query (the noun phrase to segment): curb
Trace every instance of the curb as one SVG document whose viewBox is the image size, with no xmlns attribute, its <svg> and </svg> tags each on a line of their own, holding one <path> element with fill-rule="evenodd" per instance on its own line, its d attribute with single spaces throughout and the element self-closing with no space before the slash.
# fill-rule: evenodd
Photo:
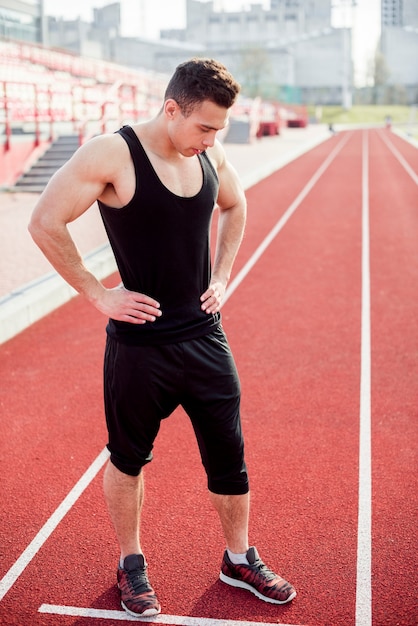
<svg viewBox="0 0 418 626">
<path fill-rule="evenodd" d="M 78 293 L 55 272 L 51 272 L 23 286 L 0 299 L 0 344 L 10 339 L 41 318 L 67 302 Z M 116 269 L 116 264 L 109 244 L 105 244 L 84 257 L 86 267 L 101 280 L 112 274 Z"/>
</svg>

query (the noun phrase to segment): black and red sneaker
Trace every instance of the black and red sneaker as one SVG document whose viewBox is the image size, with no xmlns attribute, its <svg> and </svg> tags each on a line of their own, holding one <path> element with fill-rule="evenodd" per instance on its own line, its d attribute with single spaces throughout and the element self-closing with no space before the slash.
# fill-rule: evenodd
<svg viewBox="0 0 418 626">
<path fill-rule="evenodd" d="M 161 608 L 155 593 L 149 582 L 146 571 L 147 567 L 143 554 L 132 554 L 124 558 L 124 568 L 118 567 L 117 578 L 118 584 L 121 594 L 121 604 L 124 610 L 129 614 L 136 617 L 146 617 L 160 614 Z"/>
<path fill-rule="evenodd" d="M 296 591 L 292 585 L 281 577 L 269 569 L 260 558 L 255 547 L 250 547 L 246 554 L 248 562 L 248 564 L 240 564 L 236 565 L 232 563 L 228 555 L 227 551 L 225 551 L 221 567 L 220 580 L 232 586 L 248 590 L 264 601 L 276 604 L 283 604 L 289 602 L 294 599 L 296 595 Z"/>
</svg>

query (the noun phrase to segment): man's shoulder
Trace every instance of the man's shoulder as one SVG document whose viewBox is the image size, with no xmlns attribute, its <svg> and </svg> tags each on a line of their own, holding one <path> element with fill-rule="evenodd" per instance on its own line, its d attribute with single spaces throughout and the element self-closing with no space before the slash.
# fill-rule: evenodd
<svg viewBox="0 0 418 626">
<path fill-rule="evenodd" d="M 79 159 L 90 159 L 102 167 L 115 162 L 123 162 L 125 158 L 129 158 L 129 151 L 126 142 L 119 133 L 105 133 L 93 137 L 87 140 L 79 149 L 76 154 L 79 153 Z"/>
<path fill-rule="evenodd" d="M 125 144 L 125 142 L 119 133 L 103 133 L 103 134 L 92 137 L 82 144 L 81 148 L 83 152 L 88 153 L 93 153 L 95 152 L 99 154 L 107 153 L 111 151 L 122 149 Z"/>
<path fill-rule="evenodd" d="M 69 162 L 80 172 L 91 177 L 114 185 L 121 173 L 125 171 L 129 160 L 129 149 L 124 139 L 117 133 L 106 133 L 90 138 L 78 149 Z"/>
<path fill-rule="evenodd" d="M 210 159 L 216 170 L 220 169 L 224 163 L 226 159 L 225 151 L 221 143 L 217 139 L 212 147 L 206 150 L 207 154 Z"/>
</svg>

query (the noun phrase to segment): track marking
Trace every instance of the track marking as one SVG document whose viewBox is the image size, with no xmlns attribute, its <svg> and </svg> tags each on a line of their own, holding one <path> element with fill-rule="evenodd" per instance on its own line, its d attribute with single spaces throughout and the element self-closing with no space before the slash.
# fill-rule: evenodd
<svg viewBox="0 0 418 626">
<path fill-rule="evenodd" d="M 351 135 L 348 132 L 328 156 L 288 208 L 270 232 L 265 238 L 247 262 L 230 283 L 226 291 L 223 303 L 224 304 L 248 274 L 262 255 L 290 218 L 305 198 L 315 185 L 337 155 L 346 144 Z"/>
<path fill-rule="evenodd" d="M 0 581 L 0 602 L 7 593 L 34 557 L 81 495 L 98 473 L 105 463 L 108 458 L 109 454 L 105 447 L 98 456 L 71 490 L 47 521 L 42 527 L 35 537 Z"/>
<path fill-rule="evenodd" d="M 359 490 L 357 552 L 356 611 L 355 626 L 371 626 L 372 622 L 371 554 L 371 502 L 372 490 L 371 467 L 371 346 L 370 301 L 370 237 L 369 214 L 369 153 L 368 134 L 366 130 L 363 134 L 362 155 L 362 293 L 361 316 L 361 359 L 360 392 L 359 468 Z"/>
<path fill-rule="evenodd" d="M 402 155 L 389 139 L 385 135 L 383 132 L 380 132 L 379 135 L 389 149 L 399 162 L 404 168 L 411 177 L 417 186 L 418 184 L 418 176 Z"/>
<path fill-rule="evenodd" d="M 279 624 L 281 623 L 254 622 L 234 620 L 179 616 L 173 615 L 160 615 L 139 619 L 130 615 L 124 611 L 89 609 L 76 607 L 56 605 L 42 604 L 37 612 L 58 615 L 77 617 L 104 619 L 119 621 L 133 621 L 137 623 L 148 622 L 148 623 L 167 624 L 178 626 L 301 626 L 301 625 Z"/>
</svg>

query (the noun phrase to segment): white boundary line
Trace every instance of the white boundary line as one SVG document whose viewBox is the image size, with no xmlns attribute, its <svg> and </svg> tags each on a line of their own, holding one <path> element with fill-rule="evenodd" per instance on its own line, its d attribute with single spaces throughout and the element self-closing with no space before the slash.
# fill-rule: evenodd
<svg viewBox="0 0 418 626">
<path fill-rule="evenodd" d="M 359 475 L 357 553 L 356 610 L 355 626 L 371 626 L 372 622 L 371 554 L 371 503 L 372 489 L 371 466 L 371 332 L 370 309 L 370 236 L 369 213 L 369 154 L 368 133 L 364 130 L 362 149 L 362 294 L 361 317 L 361 362 L 360 385 L 360 421 L 359 444 Z"/>
<path fill-rule="evenodd" d="M 87 618 L 106 619 L 117 621 L 128 621 L 162 624 L 166 624 L 178 626 L 298 626 L 288 624 L 246 621 L 208 618 L 179 616 L 175 615 L 160 615 L 142 618 L 139 619 L 130 615 L 124 611 L 110 610 L 89 609 L 69 606 L 42 604 L 38 611 L 39 613 Z"/>
<path fill-rule="evenodd" d="M 417 186 L 418 184 L 418 176 L 402 155 L 389 139 L 387 138 L 383 132 L 379 132 L 379 135 L 389 149 L 410 176 Z"/>
<path fill-rule="evenodd" d="M 108 452 L 105 447 L 44 525 L 32 541 L 0 581 L 0 602 L 7 593 L 58 525 L 103 466 L 108 458 Z M 351 134 L 347 133 L 325 160 L 308 182 L 269 234 L 230 284 L 225 294 L 224 303 L 228 299 L 243 280 L 301 203 L 314 186 L 349 139 Z M 214 620 L 214 624 L 222 623 L 234 626 L 234 622 Z M 249 626 L 250 622 L 236 622 L 241 626 Z M 180 622 L 189 626 L 198 622 Z M 90 609 L 73 609 L 77 610 L 92 610 Z M 184 619 L 195 619 L 193 618 L 180 618 Z M 198 624 L 204 624 L 200 620 Z M 157 620 L 154 616 L 153 621 Z"/>
<path fill-rule="evenodd" d="M 54 512 L 6 574 L 0 581 L 0 601 L 12 587 L 18 578 L 65 516 L 104 465 L 109 455 L 106 447 L 97 457 Z"/>
<path fill-rule="evenodd" d="M 230 283 L 226 291 L 223 303 L 224 304 L 248 274 L 253 267 L 287 222 L 305 198 L 315 185 L 337 155 L 347 142 L 351 133 L 347 133 L 328 156 L 285 212 L 273 228 L 256 250 L 247 262 Z"/>
</svg>

